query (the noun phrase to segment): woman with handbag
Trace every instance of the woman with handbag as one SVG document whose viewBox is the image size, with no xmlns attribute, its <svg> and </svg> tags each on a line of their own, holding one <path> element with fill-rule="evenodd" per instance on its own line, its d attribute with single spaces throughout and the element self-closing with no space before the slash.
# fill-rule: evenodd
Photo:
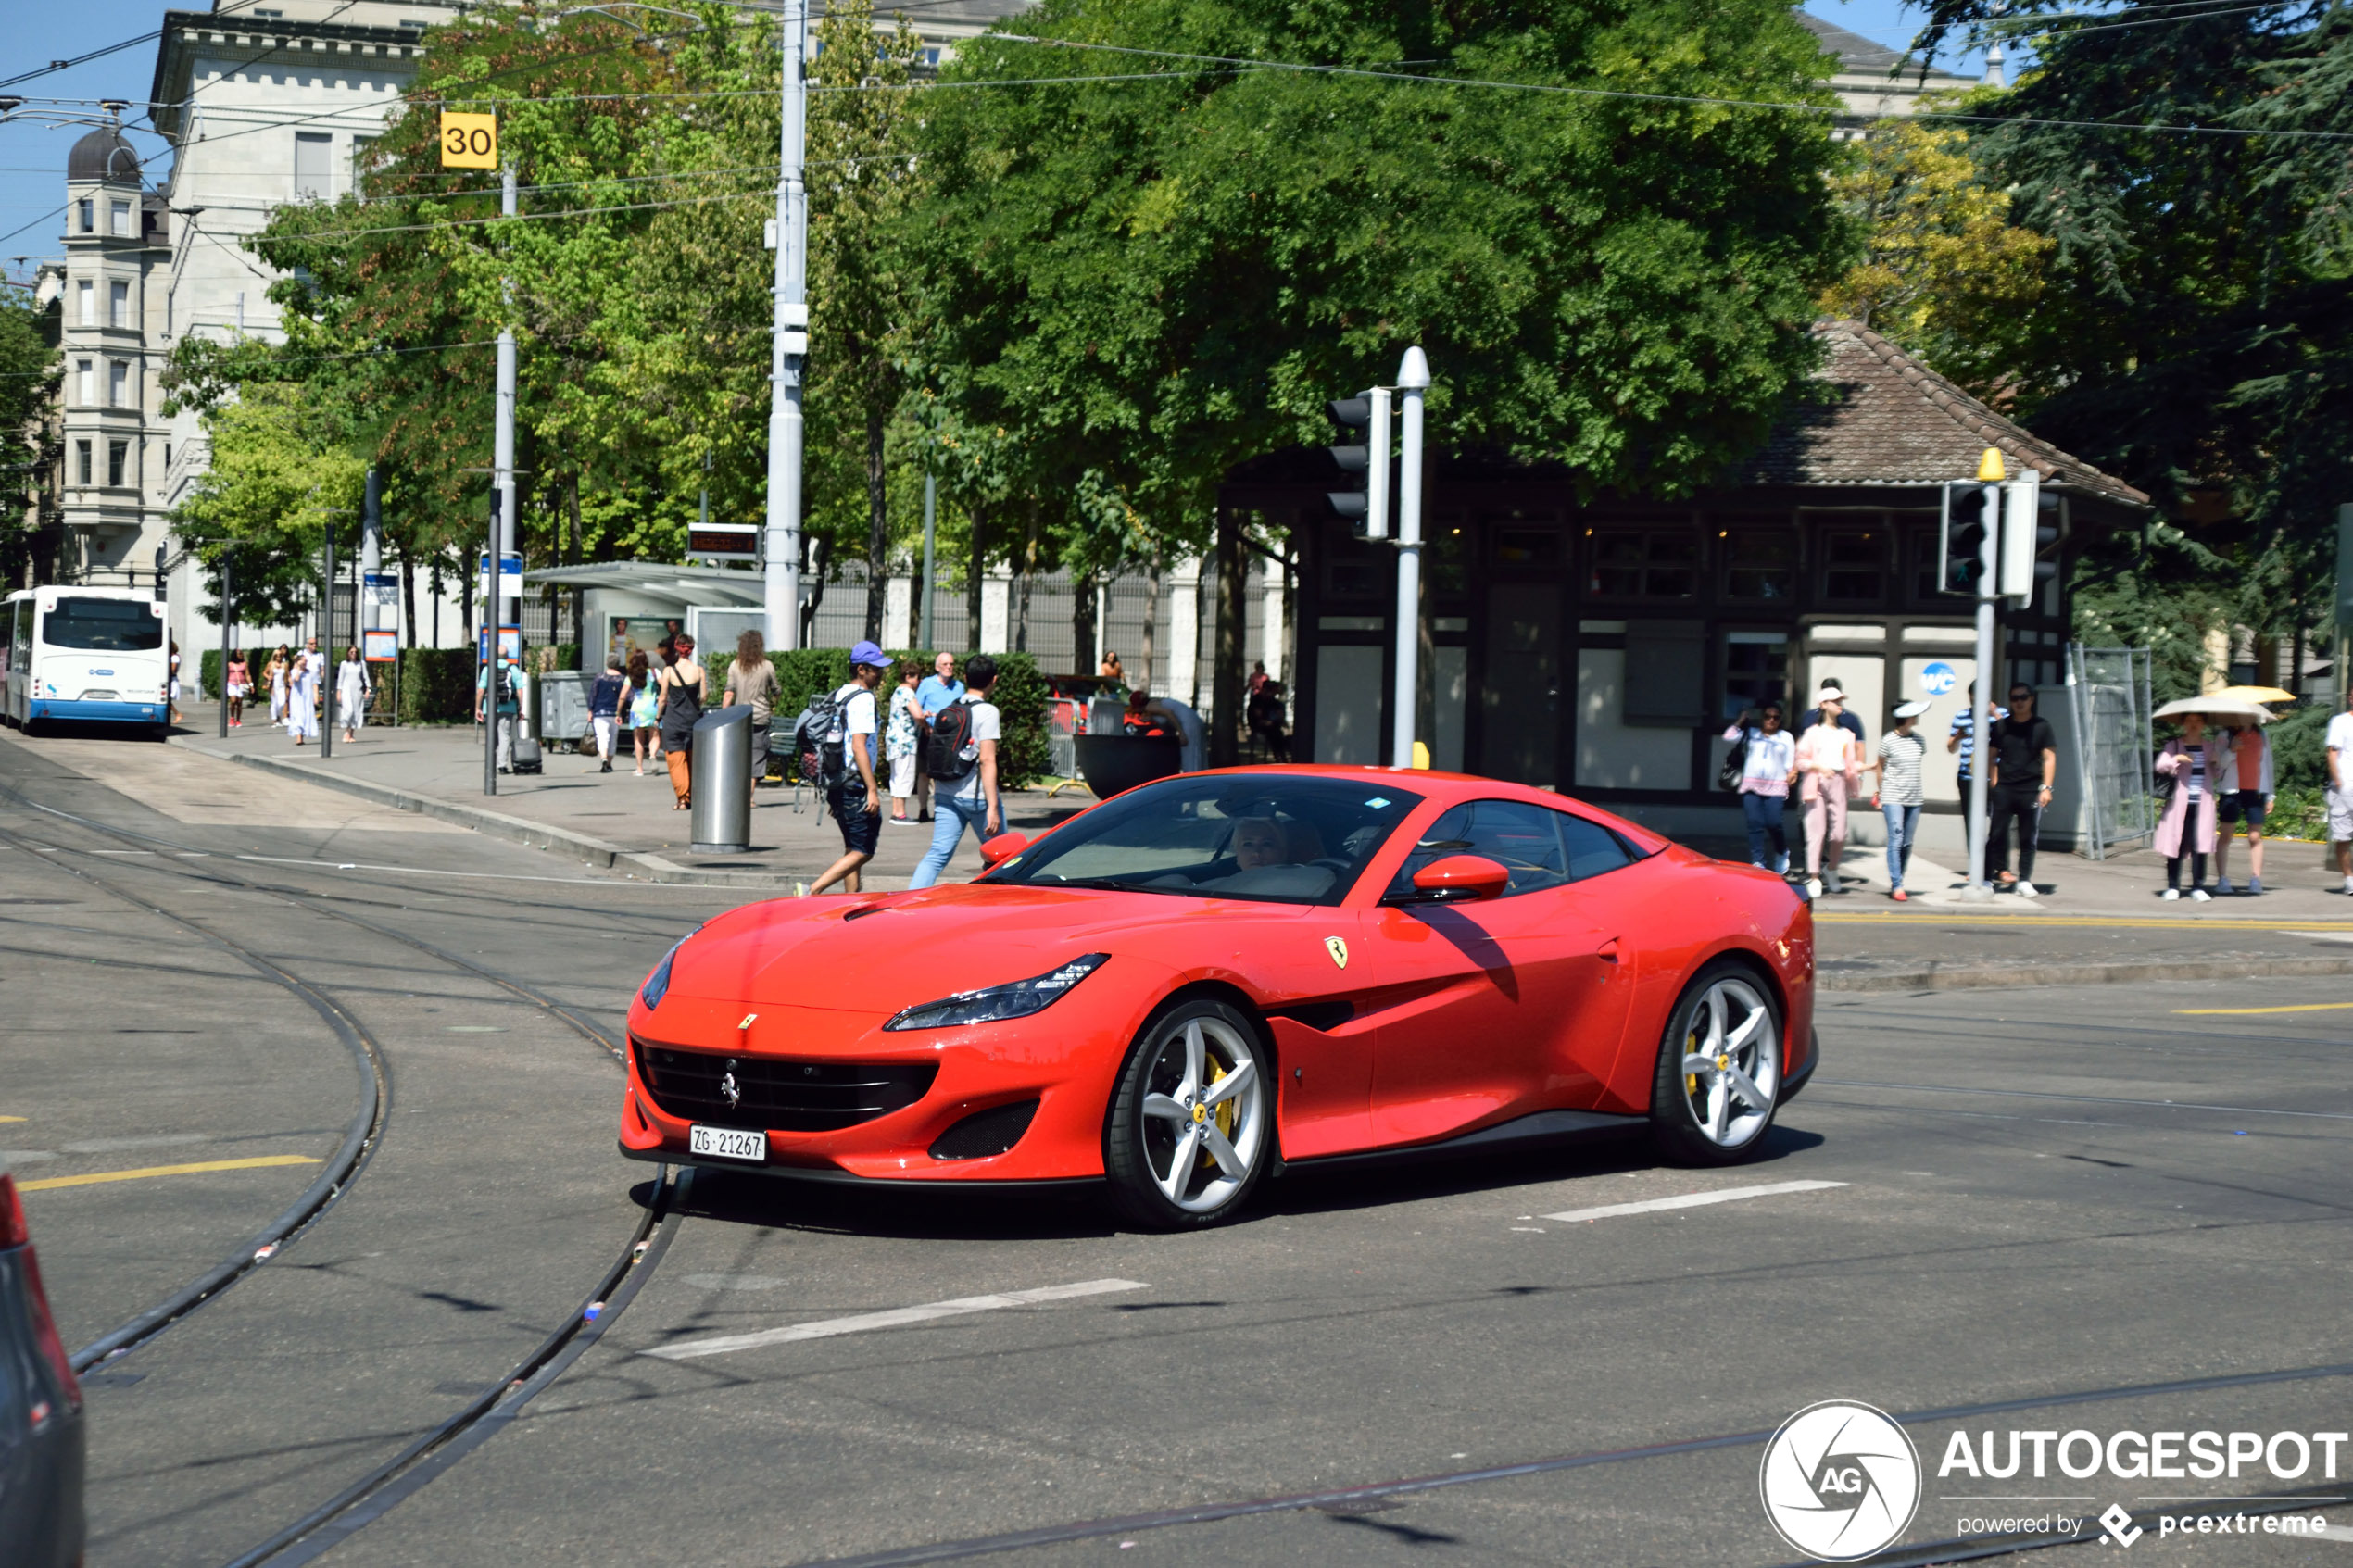
<svg viewBox="0 0 2353 1568">
<path fill-rule="evenodd" d="M 2211 900 L 2205 884 L 2208 856 L 2215 845 L 2217 820 L 2216 788 L 2221 777 L 2222 750 L 2207 740 L 2204 714 L 2194 712 L 2182 715 L 2183 735 L 2166 743 L 2155 759 L 2155 771 L 2167 797 L 2155 835 L 2155 850 L 2167 859 L 2167 884 L 2160 897 L 2169 902 L 2180 899 L 2180 876 L 2185 847 L 2192 864 L 2189 897 L 2201 903 Z"/>
<path fill-rule="evenodd" d="M 1774 858 L 1770 868 L 1780 874 L 1787 874 L 1789 856 L 1783 816 L 1790 788 L 1797 774 L 1794 741 L 1782 728 L 1782 707 L 1777 702 L 1768 702 L 1757 714 L 1745 712 L 1723 735 L 1737 744 L 1738 770 L 1735 786 L 1742 798 L 1752 865 L 1767 868 L 1766 850 L 1769 840 Z M 1731 771 L 1734 759 L 1727 758 L 1726 770 Z"/>
</svg>

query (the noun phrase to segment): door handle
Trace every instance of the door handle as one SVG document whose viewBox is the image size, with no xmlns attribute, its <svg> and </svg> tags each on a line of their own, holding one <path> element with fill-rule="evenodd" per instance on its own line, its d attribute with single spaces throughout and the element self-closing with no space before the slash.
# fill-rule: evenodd
<svg viewBox="0 0 2353 1568">
<path fill-rule="evenodd" d="M 1615 964 L 1620 960 L 1620 943 L 1618 938 L 1613 937 L 1601 945 L 1597 951 L 1597 956 L 1604 961 Z"/>
</svg>

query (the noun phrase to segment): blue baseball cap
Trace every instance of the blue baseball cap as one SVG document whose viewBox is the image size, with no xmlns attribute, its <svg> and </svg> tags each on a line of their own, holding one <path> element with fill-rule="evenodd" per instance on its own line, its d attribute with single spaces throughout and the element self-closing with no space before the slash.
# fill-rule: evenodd
<svg viewBox="0 0 2353 1568">
<path fill-rule="evenodd" d="M 866 665 L 881 668 L 887 668 L 895 662 L 873 641 L 861 641 L 850 649 L 850 659 L 853 665 Z"/>
</svg>

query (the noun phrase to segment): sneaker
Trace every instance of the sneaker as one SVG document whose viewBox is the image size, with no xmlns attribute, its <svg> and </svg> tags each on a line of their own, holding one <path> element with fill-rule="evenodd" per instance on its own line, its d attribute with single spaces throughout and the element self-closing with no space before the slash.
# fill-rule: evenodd
<svg viewBox="0 0 2353 1568">
<path fill-rule="evenodd" d="M 1908 901 L 1908 894 L 1900 886 L 1892 890 L 1890 897 L 1894 901 L 1902 902 Z"/>
<path fill-rule="evenodd" d="M 2228 896 L 2233 894 L 2234 890 L 2231 880 L 2226 876 L 2219 876 L 2213 889 L 2216 895 Z"/>
<path fill-rule="evenodd" d="M 2259 877 L 2249 877 L 2244 891 L 2246 896 L 2260 896 L 2263 891 Z"/>
<path fill-rule="evenodd" d="M 2181 896 L 2177 888 L 2168 887 L 2161 892 L 2160 898 L 2165 901 L 2178 901 Z"/>
<path fill-rule="evenodd" d="M 1845 892 L 1838 872 L 1833 868 L 1825 872 L 1822 880 L 1823 887 L 1829 894 L 1837 895 Z"/>
<path fill-rule="evenodd" d="M 1806 884 L 1806 892 L 1809 898 L 1818 898 L 1823 894 L 1824 884 L 1821 879 L 1818 876 L 1809 878 Z"/>
<path fill-rule="evenodd" d="M 613 771 L 611 762 L 608 759 L 602 762 L 598 771 L 602 773 L 610 773 Z"/>
<path fill-rule="evenodd" d="M 2205 888 L 2192 888 L 2190 897 L 2193 901 L 2203 902 L 2211 902 L 2211 896 Z"/>
<path fill-rule="evenodd" d="M 2021 880 L 2017 885 L 2016 890 L 2020 897 L 2032 898 L 2039 896 L 2037 889 L 2031 882 Z"/>
<path fill-rule="evenodd" d="M 2348 896 L 2353 896 L 2353 875 L 2348 875 L 2344 880 L 2342 891 Z"/>
</svg>

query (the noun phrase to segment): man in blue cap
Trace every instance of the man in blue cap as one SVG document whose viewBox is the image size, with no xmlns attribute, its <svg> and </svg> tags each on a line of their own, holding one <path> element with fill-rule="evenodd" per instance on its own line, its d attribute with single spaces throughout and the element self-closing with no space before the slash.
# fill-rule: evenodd
<svg viewBox="0 0 2353 1568">
<path fill-rule="evenodd" d="M 860 641 L 850 651 L 854 678 L 833 694 L 836 721 L 845 765 L 839 782 L 829 781 L 829 806 L 843 836 L 844 853 L 809 889 L 810 896 L 821 894 L 838 882 L 852 895 L 861 890 L 860 870 L 874 855 L 879 838 L 881 800 L 875 776 L 878 728 L 875 689 L 894 661 L 871 641 Z"/>
</svg>

